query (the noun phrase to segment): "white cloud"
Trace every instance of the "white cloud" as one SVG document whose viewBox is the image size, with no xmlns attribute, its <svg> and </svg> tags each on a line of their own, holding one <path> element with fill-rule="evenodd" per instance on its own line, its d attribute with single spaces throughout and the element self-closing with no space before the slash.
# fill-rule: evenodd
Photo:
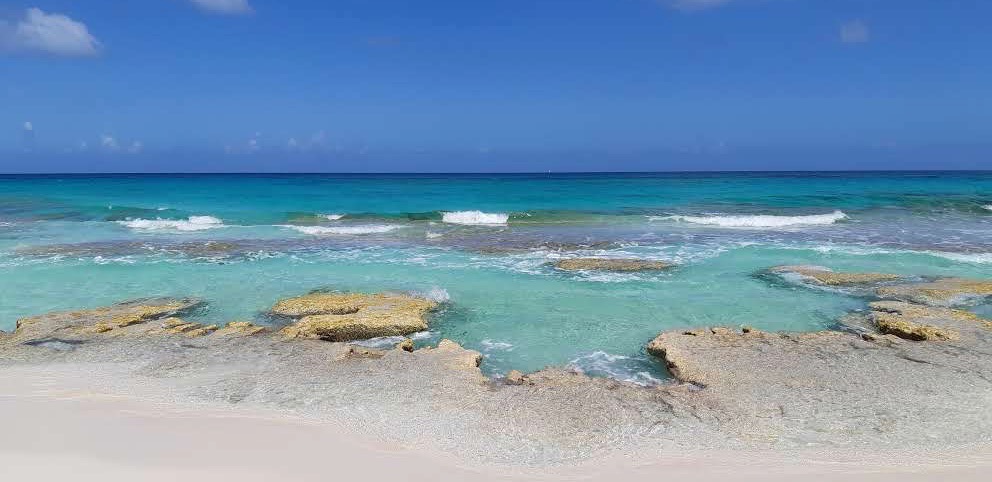
<svg viewBox="0 0 992 482">
<path fill-rule="evenodd" d="M 105 134 L 101 136 L 100 146 L 106 150 L 115 151 L 119 149 L 119 145 L 117 141 L 114 137 L 110 135 Z"/>
<path fill-rule="evenodd" d="M 247 0 L 189 0 L 194 4 L 205 11 L 222 14 L 236 15 L 252 13 L 253 11 Z"/>
<path fill-rule="evenodd" d="M 29 132 L 34 130 L 33 123 L 29 121 L 25 121 L 23 125 L 23 126 L 24 131 L 29 131 Z"/>
<path fill-rule="evenodd" d="M 74 56 L 81 57 L 98 55 L 100 48 L 100 42 L 89 33 L 87 26 L 64 15 L 55 13 L 49 14 L 37 8 L 31 8 L 25 11 L 25 16 L 14 24 L 0 19 L 0 51 L 17 52 L 37 52 L 63 56 Z"/>
<path fill-rule="evenodd" d="M 864 20 L 856 19 L 844 23 L 841 25 L 839 35 L 842 43 L 849 44 L 867 43 L 870 39 L 870 30 L 868 25 Z"/>
<path fill-rule="evenodd" d="M 140 141 L 133 141 L 131 145 L 127 149 L 129 153 L 136 154 L 141 153 L 144 147 L 144 144 Z"/>
</svg>

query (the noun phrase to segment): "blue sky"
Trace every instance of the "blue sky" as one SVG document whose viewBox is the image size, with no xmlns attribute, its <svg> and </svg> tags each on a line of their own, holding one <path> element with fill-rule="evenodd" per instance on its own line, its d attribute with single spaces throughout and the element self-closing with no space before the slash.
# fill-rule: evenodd
<svg viewBox="0 0 992 482">
<path fill-rule="evenodd" d="M 582 170 L 992 168 L 992 2 L 953 0 L 516 0 L 487 1 L 410 0 L 12 0 L 0 6 L 0 171 L 507 171 Z"/>
</svg>

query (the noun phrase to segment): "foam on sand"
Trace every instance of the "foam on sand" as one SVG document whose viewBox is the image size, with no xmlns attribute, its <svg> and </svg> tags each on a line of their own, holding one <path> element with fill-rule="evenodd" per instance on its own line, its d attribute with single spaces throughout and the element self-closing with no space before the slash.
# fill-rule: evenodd
<svg viewBox="0 0 992 482">
<path fill-rule="evenodd" d="M 442 219 L 443 223 L 466 225 L 506 225 L 510 215 L 503 213 L 487 213 L 480 211 L 457 211 L 453 212 L 443 212 Z"/>
<path fill-rule="evenodd" d="M 684 216 L 680 215 L 660 217 L 652 217 L 651 220 L 670 220 L 694 224 L 723 227 L 754 228 L 775 228 L 797 226 L 829 225 L 848 218 L 846 214 L 839 210 L 830 213 L 813 215 L 793 216 L 767 215 L 724 215 L 702 216 Z"/>
<path fill-rule="evenodd" d="M 379 224 L 375 225 L 337 226 L 286 226 L 303 233 L 317 236 L 332 235 L 354 235 L 377 234 L 387 233 L 401 228 L 404 226 L 394 225 L 386 225 Z"/>
<path fill-rule="evenodd" d="M 185 220 L 172 220 L 159 218 L 154 220 L 144 219 L 137 219 L 121 221 L 115 221 L 119 224 L 135 230 L 146 231 L 166 230 L 175 231 L 199 231 L 217 228 L 225 226 L 221 219 L 211 216 L 191 216 Z"/>
</svg>

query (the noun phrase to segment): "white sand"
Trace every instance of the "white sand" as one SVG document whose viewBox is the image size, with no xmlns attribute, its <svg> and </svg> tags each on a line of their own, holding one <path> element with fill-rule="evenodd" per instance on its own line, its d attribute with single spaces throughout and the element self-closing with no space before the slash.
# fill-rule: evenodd
<svg viewBox="0 0 992 482">
<path fill-rule="evenodd" d="M 791 457 L 781 454 L 707 452 L 593 460 L 580 466 L 533 469 L 514 467 L 471 467 L 449 456 L 367 439 L 345 431 L 335 424 L 307 422 L 280 414 L 158 405 L 136 399 L 95 393 L 47 376 L 51 373 L 21 369 L 0 371 L 0 480 L 120 481 L 273 481 L 317 480 L 422 481 L 595 480 L 651 481 L 666 480 L 721 481 L 925 481 L 989 480 L 992 473 L 990 453 L 957 453 L 955 457 L 909 458 L 876 457 L 862 452 L 859 462 L 847 457 Z"/>
</svg>

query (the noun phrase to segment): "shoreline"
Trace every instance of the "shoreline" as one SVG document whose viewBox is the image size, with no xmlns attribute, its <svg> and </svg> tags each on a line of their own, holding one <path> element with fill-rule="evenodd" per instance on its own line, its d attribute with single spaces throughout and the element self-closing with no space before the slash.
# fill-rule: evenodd
<svg viewBox="0 0 992 482">
<path fill-rule="evenodd" d="M 845 330 L 806 333 L 768 332 L 748 327 L 663 331 L 646 345 L 646 351 L 667 365 L 673 383 L 644 387 L 554 367 L 494 380 L 481 371 L 482 354 L 448 340 L 418 349 L 409 338 L 388 349 L 365 348 L 347 343 L 373 334 L 396 335 L 421 331 L 437 302 L 404 294 L 312 292 L 277 302 L 268 312 L 291 319 L 279 331 L 240 320 L 216 327 L 179 318 L 204 307 L 204 299 L 146 298 L 94 309 L 51 313 L 20 319 L 14 333 L 0 333 L 0 427 L 7 435 L 0 445 L 2 470 L 30 476 L 39 458 L 58 461 L 59 469 L 144 479 L 162 477 L 308 480 L 327 477 L 329 472 L 375 480 L 403 476 L 411 480 L 656 480 L 659 473 L 701 480 L 893 480 L 947 478 L 970 480 L 992 471 L 992 358 L 992 321 L 944 305 L 992 292 L 991 281 L 952 278 L 906 281 L 889 274 L 836 272 L 823 267 L 779 266 L 769 271 L 815 285 L 868 285 L 880 299 L 842 319 Z"/>
<path fill-rule="evenodd" d="M 794 480 L 907 481 L 940 479 L 959 481 L 983 480 L 992 468 L 990 449 L 961 450 L 943 455 L 882 452 L 817 450 L 795 452 L 703 450 L 670 453 L 606 455 L 575 463 L 543 467 L 522 467 L 503 464 L 481 464 L 439 452 L 376 439 L 352 432 L 331 420 L 316 422 L 276 412 L 212 407 L 189 408 L 82 389 L 86 381 L 67 382 L 55 367 L 12 367 L 0 372 L 0 425 L 6 433 L 0 440 L 0 476 L 45 480 L 67 477 L 80 481 L 93 480 L 191 480 L 326 480 L 330 477 L 361 477 L 366 480 L 455 481 L 469 480 L 486 481 L 657 480 L 658 476 L 685 477 L 701 481 L 779 481 Z"/>
</svg>

